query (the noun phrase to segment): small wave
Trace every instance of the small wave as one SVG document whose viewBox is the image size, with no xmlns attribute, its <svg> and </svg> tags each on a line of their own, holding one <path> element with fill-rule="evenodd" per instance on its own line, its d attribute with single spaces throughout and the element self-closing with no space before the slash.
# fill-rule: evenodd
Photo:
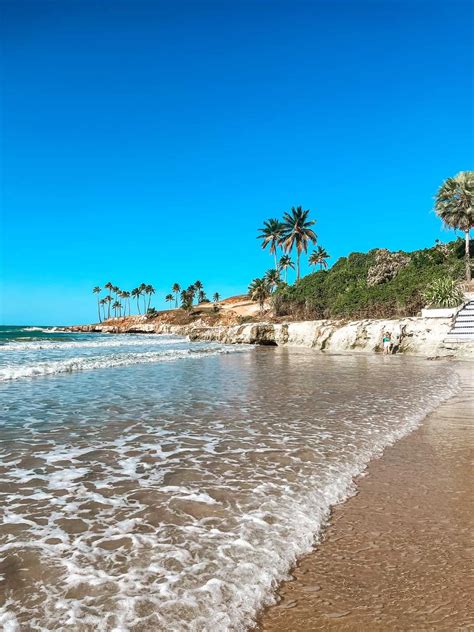
<svg viewBox="0 0 474 632">
<path fill-rule="evenodd" d="M 4 352 L 27 351 L 41 351 L 77 349 L 99 348 L 100 349 L 129 347 L 130 346 L 162 346 L 187 343 L 189 339 L 176 337 L 170 338 L 165 338 L 160 335 L 154 334 L 147 335 L 141 334 L 125 338 L 122 334 L 111 339 L 110 335 L 98 340 L 86 339 L 73 341 L 69 340 L 59 341 L 56 339 L 41 339 L 9 342 L 0 345 L 0 350 Z"/>
<path fill-rule="evenodd" d="M 46 333 L 57 332 L 57 327 L 38 327 L 32 326 L 34 327 L 26 327 L 21 331 L 34 332 L 41 332 Z"/>
<path fill-rule="evenodd" d="M 24 378 L 50 375 L 116 367 L 176 360 L 182 358 L 195 358 L 239 351 L 243 349 L 236 347 L 220 347 L 222 348 L 194 349 L 176 350 L 165 352 L 131 353 L 105 357 L 81 358 L 72 358 L 65 360 L 43 362 L 28 366 L 11 366 L 0 369 L 0 382 L 9 381 Z"/>
</svg>

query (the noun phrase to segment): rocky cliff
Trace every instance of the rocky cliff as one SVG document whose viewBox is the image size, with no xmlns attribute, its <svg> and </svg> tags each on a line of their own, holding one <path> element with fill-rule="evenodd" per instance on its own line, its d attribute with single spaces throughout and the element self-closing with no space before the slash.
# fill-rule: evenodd
<svg viewBox="0 0 474 632">
<path fill-rule="evenodd" d="M 382 351 L 382 338 L 385 331 L 390 332 L 397 352 L 425 356 L 450 356 L 474 358 L 474 345 L 468 343 L 450 344 L 444 342 L 451 325 L 451 318 L 440 319 L 410 317 L 396 320 L 360 320 L 345 323 L 339 320 L 322 320 L 282 323 L 261 322 L 230 326 L 209 326 L 199 322 L 182 326 L 163 323 L 152 323 L 129 321 L 125 324 L 109 325 L 91 325 L 68 328 L 74 331 L 112 333 L 148 333 L 186 335 L 192 340 L 214 341 L 230 344 L 252 344 L 311 348 L 318 352 L 337 353 L 373 353 Z"/>
</svg>

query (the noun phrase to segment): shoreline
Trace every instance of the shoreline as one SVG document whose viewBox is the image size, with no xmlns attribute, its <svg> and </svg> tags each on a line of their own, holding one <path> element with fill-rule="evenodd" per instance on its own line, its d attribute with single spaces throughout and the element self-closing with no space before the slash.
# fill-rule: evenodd
<svg viewBox="0 0 474 632">
<path fill-rule="evenodd" d="M 332 509 L 330 518 L 312 551 L 301 558 L 291 572 L 290 579 L 282 582 L 276 591 L 278 602 L 265 608 L 258 617 L 254 632 L 270 632 L 326 630 L 400 630 L 415 629 L 459 630 L 474 626 L 474 610 L 470 607 L 469 562 L 467 555 L 472 518 L 469 505 L 474 499 L 469 481 L 470 457 L 474 444 L 474 366 L 458 362 L 456 368 L 460 381 L 460 391 L 427 415 L 418 428 L 386 449 L 381 457 L 370 462 L 365 472 L 355 480 L 357 490 L 355 494 Z"/>
</svg>

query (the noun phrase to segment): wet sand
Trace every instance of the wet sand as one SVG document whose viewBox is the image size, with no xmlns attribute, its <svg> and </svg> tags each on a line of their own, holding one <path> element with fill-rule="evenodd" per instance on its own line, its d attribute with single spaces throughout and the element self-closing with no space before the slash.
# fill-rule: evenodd
<svg viewBox="0 0 474 632">
<path fill-rule="evenodd" d="M 386 450 L 383 457 L 371 463 L 366 476 L 359 478 L 357 495 L 335 509 L 321 542 L 313 552 L 301 559 L 290 581 L 283 583 L 278 592 L 280 602 L 264 611 L 258 628 L 259 632 L 333 630 L 474 630 L 474 583 L 472 571 L 474 559 L 473 518 L 474 503 L 472 462 L 474 441 L 474 364 L 458 364 L 462 392 L 446 402 L 427 418 L 419 429 Z"/>
</svg>

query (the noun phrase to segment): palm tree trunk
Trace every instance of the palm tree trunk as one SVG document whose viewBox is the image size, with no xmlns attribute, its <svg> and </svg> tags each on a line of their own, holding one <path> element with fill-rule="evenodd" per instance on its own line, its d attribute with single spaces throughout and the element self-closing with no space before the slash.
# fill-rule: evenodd
<svg viewBox="0 0 474 632">
<path fill-rule="evenodd" d="M 97 299 L 98 312 L 99 322 L 102 322 L 101 317 L 100 310 L 100 306 L 99 299 Z"/>
<path fill-rule="evenodd" d="M 300 279 L 300 253 L 297 249 L 297 281 L 301 280 Z"/>
<path fill-rule="evenodd" d="M 139 315 L 141 314 L 140 310 L 139 301 L 139 296 L 137 296 L 137 306 Z"/>
<path fill-rule="evenodd" d="M 178 306 L 178 295 L 179 294 L 175 293 L 175 310 Z"/>
<path fill-rule="evenodd" d="M 470 254 L 470 233 L 469 229 L 465 231 L 465 257 L 466 275 L 466 279 L 469 283 L 471 281 L 471 277 Z"/>
<path fill-rule="evenodd" d="M 275 270 L 278 270 L 277 259 L 277 255 L 276 250 L 275 248 L 274 254 Z"/>
</svg>

